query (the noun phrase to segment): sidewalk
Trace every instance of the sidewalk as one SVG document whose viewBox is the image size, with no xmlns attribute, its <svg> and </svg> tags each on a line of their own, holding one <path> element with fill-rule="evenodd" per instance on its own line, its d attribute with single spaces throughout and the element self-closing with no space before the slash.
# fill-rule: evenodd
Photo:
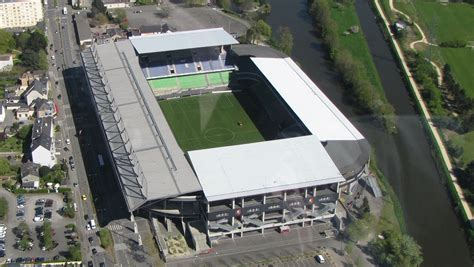
<svg viewBox="0 0 474 267">
<path fill-rule="evenodd" d="M 451 163 L 445 146 L 439 133 L 437 128 L 433 125 L 431 116 L 428 110 L 415 81 L 410 72 L 406 62 L 405 57 L 400 46 L 394 37 L 390 30 L 390 23 L 383 11 L 383 10 L 380 4 L 380 0 L 374 0 L 378 12 L 381 16 L 387 29 L 390 34 L 390 38 L 395 48 L 396 52 L 399 56 L 402 63 L 403 71 L 407 74 L 410 84 L 414 90 L 416 100 L 419 104 L 421 108 L 421 114 L 428 122 L 429 127 L 435 139 L 435 141 L 440 150 L 442 159 L 448 170 L 450 178 L 453 184 L 458 196 L 461 201 L 462 207 L 461 207 L 466 215 L 472 227 L 474 225 L 473 216 L 470 208 L 464 196 L 462 189 L 458 184 L 457 177 L 453 175 L 453 167 Z"/>
</svg>

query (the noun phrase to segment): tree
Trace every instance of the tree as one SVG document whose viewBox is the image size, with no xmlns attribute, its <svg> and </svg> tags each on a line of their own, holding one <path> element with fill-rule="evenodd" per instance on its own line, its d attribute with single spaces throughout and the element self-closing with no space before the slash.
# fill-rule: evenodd
<svg viewBox="0 0 474 267">
<path fill-rule="evenodd" d="M 82 259 L 81 250 L 81 249 L 80 245 L 77 245 L 69 247 L 68 252 L 68 259 L 74 261 L 78 261 Z"/>
<path fill-rule="evenodd" d="M 13 49 L 15 49 L 16 42 L 15 41 L 11 33 L 6 31 L 2 29 L 0 29 L 0 54 L 6 53 L 9 52 Z"/>
<path fill-rule="evenodd" d="M 273 42 L 276 48 L 288 55 L 291 55 L 293 44 L 293 37 L 291 32 L 289 28 L 287 27 L 280 27 L 278 30 L 277 36 Z"/>
<path fill-rule="evenodd" d="M 205 6 L 207 4 L 207 0 L 185 0 L 185 4 L 190 7 L 201 6 Z"/>
<path fill-rule="evenodd" d="M 382 266 L 419 266 L 423 261 L 421 248 L 411 236 L 390 231 L 383 233 L 384 239 L 375 239 L 369 243 L 369 249 L 377 263 Z"/>
<path fill-rule="evenodd" d="M 56 125 L 54 129 L 55 132 L 60 132 L 61 130 L 61 129 L 60 125 Z"/>
<path fill-rule="evenodd" d="M 112 237 L 110 231 L 106 228 L 102 228 L 101 230 L 100 228 L 99 235 L 100 240 L 102 248 L 108 248 L 112 243 Z"/>
<path fill-rule="evenodd" d="M 95 21 L 96 20 L 98 21 L 100 25 L 104 25 L 104 24 L 108 23 L 108 21 L 107 16 L 102 13 L 98 13 L 95 17 Z"/>
<path fill-rule="evenodd" d="M 20 126 L 21 125 L 17 122 L 14 122 L 11 127 L 11 130 L 15 132 L 17 132 Z"/>
<path fill-rule="evenodd" d="M 31 134 L 32 127 L 31 125 L 27 125 L 20 128 L 17 134 L 17 137 L 23 140 L 28 139 L 30 139 L 29 138 Z"/>
<path fill-rule="evenodd" d="M 107 10 L 107 9 L 102 1 L 103 0 L 93 0 L 92 5 L 92 11 L 95 15 L 96 14 L 100 13 L 105 15 Z"/>
<path fill-rule="evenodd" d="M 51 169 L 47 166 L 41 166 L 39 169 L 39 176 L 42 178 L 47 176 L 51 171 Z"/>
<path fill-rule="evenodd" d="M 226 11 L 230 11 L 231 9 L 231 0 L 218 0 L 217 3 L 218 6 Z"/>
<path fill-rule="evenodd" d="M 114 16 L 114 22 L 119 24 L 123 22 L 127 17 L 125 10 L 122 8 L 118 8 L 113 10 Z"/>
<path fill-rule="evenodd" d="M 28 32 L 23 32 L 17 36 L 16 39 L 16 46 L 17 48 L 22 50 L 27 48 L 31 34 Z"/>
<path fill-rule="evenodd" d="M 44 222 L 43 226 L 42 227 L 42 238 L 43 244 L 48 250 L 52 248 L 53 246 L 52 232 L 51 223 L 49 222 Z"/>
<path fill-rule="evenodd" d="M 259 20 L 251 26 L 248 30 L 246 36 L 248 42 L 254 44 L 265 39 L 267 39 L 271 36 L 271 32 L 272 32 L 271 28 L 266 22 L 262 20 Z"/>
<path fill-rule="evenodd" d="M 9 174 L 11 170 L 10 165 L 7 159 L 6 159 L 2 157 L 0 159 L 0 175 L 7 175 Z"/>
<path fill-rule="evenodd" d="M 3 220 L 8 212 L 8 203 L 6 199 L 4 198 L 6 197 L 1 197 L 0 200 L 0 219 Z"/>
<path fill-rule="evenodd" d="M 41 31 L 37 30 L 36 30 L 32 32 L 30 37 L 27 43 L 27 48 L 32 50 L 36 52 L 46 49 L 48 42 L 46 37 Z"/>
<path fill-rule="evenodd" d="M 47 70 L 48 68 L 48 64 L 47 55 L 45 51 L 46 50 L 41 49 L 38 53 L 38 68 L 42 70 Z"/>
<path fill-rule="evenodd" d="M 39 54 L 34 51 L 30 49 L 26 49 L 21 55 L 22 64 L 26 67 L 34 70 L 39 69 Z"/>
<path fill-rule="evenodd" d="M 365 238 L 373 227 L 374 227 L 376 220 L 374 216 L 369 213 L 367 213 L 363 215 L 361 219 L 354 219 L 349 225 L 346 229 L 346 236 L 352 241 L 356 242 L 361 239 Z"/>
</svg>

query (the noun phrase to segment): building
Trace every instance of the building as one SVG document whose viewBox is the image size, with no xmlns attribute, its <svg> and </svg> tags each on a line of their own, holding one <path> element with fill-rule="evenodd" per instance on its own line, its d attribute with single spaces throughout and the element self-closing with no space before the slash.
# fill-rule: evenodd
<svg viewBox="0 0 474 267">
<path fill-rule="evenodd" d="M 81 12 L 83 13 L 77 13 L 73 15 L 74 24 L 77 43 L 82 47 L 87 47 L 91 45 L 93 40 L 92 38 L 92 34 L 87 17 L 86 12 Z"/>
<path fill-rule="evenodd" d="M 140 36 L 141 35 L 147 35 L 156 34 L 167 33 L 171 32 L 168 25 L 166 24 L 161 24 L 159 25 L 143 25 L 139 27 Z"/>
<path fill-rule="evenodd" d="M 12 54 L 3 54 L 5 55 L 0 55 L 0 72 L 10 71 L 12 69 L 13 65 L 13 58 Z"/>
<path fill-rule="evenodd" d="M 43 21 L 43 6 L 41 0 L 0 0 L 0 28 L 16 28 L 33 27 L 39 22 Z"/>
<path fill-rule="evenodd" d="M 34 112 L 30 107 L 23 105 L 21 105 L 17 110 L 16 108 L 15 116 L 17 120 L 21 121 L 25 121 L 32 117 L 34 113 Z"/>
<path fill-rule="evenodd" d="M 39 164 L 36 164 L 30 161 L 27 162 L 22 164 L 20 168 L 21 180 L 22 184 L 21 185 L 22 188 L 27 189 L 38 189 L 40 184 L 39 170 L 40 166 Z"/>
<path fill-rule="evenodd" d="M 3 123 L 6 117 L 6 110 L 3 102 L 1 103 L 0 104 L 0 123 Z"/>
<path fill-rule="evenodd" d="M 131 6 L 129 5 L 135 3 L 135 0 L 103 0 L 104 5 L 107 9 L 122 8 L 127 8 Z"/>
<path fill-rule="evenodd" d="M 40 118 L 50 116 L 54 116 L 55 114 L 54 102 L 41 98 L 37 98 L 37 99 L 33 101 L 34 113 L 34 114 L 36 118 Z"/>
<path fill-rule="evenodd" d="M 369 144 L 360 133 L 291 58 L 273 48 L 239 44 L 230 34 L 219 28 L 132 37 L 125 41 L 94 46 L 83 51 L 82 58 L 87 74 L 94 105 L 116 174 L 129 210 L 136 213 L 144 212 L 166 231 L 177 228 L 189 235 L 196 251 L 206 251 L 221 238 L 233 238 L 256 232 L 263 233 L 270 230 L 289 231 L 290 227 L 310 226 L 319 221 L 328 221 L 335 216 L 340 192 L 344 190 L 349 192 L 354 182 L 367 174 L 370 152 Z M 246 95 L 271 127 L 273 132 L 260 141 L 184 151 L 178 142 L 165 114 L 156 99 L 176 99 L 182 96 L 204 95 L 216 91 L 231 94 L 234 87 Z M 162 236 L 158 234 L 156 238 L 165 257 L 168 250 Z M 212 103 L 203 102 L 201 108 L 212 108 Z M 192 86 L 183 82 L 193 79 Z"/>
<path fill-rule="evenodd" d="M 53 127 L 53 117 L 44 117 L 42 118 L 36 118 L 33 125 L 32 132 L 32 136 L 31 151 L 33 163 L 43 166 L 53 167 L 56 163 L 55 149 Z"/>
<path fill-rule="evenodd" d="M 28 106 L 31 106 L 33 102 L 34 101 L 39 98 L 42 99 L 48 99 L 49 86 L 49 82 L 47 80 L 41 79 L 36 79 L 31 82 L 23 94 L 23 98 Z"/>
</svg>

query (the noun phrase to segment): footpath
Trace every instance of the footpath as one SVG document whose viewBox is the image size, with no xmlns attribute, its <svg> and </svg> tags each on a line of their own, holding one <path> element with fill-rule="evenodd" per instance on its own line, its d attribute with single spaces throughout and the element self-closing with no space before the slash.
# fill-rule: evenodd
<svg viewBox="0 0 474 267">
<path fill-rule="evenodd" d="M 457 178 L 453 173 L 453 167 L 450 161 L 448 153 L 437 128 L 433 125 L 431 116 L 426 105 L 421 96 L 420 91 L 409 69 L 403 52 L 390 29 L 390 22 L 383 11 L 379 0 L 374 0 L 374 2 L 378 12 L 383 20 L 389 34 L 394 47 L 401 61 L 403 70 L 406 74 L 411 87 L 413 88 L 416 100 L 418 102 L 422 116 L 427 120 L 429 128 L 434 138 L 435 144 L 439 149 L 441 158 L 449 173 L 449 177 L 451 180 L 457 195 L 452 197 L 459 198 L 461 205 L 460 207 L 471 225 L 474 226 L 473 216 L 470 207 L 458 182 Z M 424 34 L 420 27 L 416 24 L 417 28 L 419 29 L 423 39 L 415 42 L 423 42 L 428 43 Z M 396 12 L 401 12 L 393 8 L 393 0 L 390 0 L 390 8 Z M 414 44 L 413 42 L 410 46 L 414 49 Z M 400 13 L 402 14 L 409 18 L 406 14 Z"/>
</svg>

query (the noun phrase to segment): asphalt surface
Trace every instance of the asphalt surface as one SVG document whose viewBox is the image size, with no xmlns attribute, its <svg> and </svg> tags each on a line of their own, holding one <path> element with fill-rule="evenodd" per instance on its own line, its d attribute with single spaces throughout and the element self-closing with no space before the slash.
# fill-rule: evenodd
<svg viewBox="0 0 474 267">
<path fill-rule="evenodd" d="M 53 96 L 59 107 L 59 111 L 55 121 L 61 126 L 62 138 L 62 143 L 60 147 L 66 146 L 65 140 L 70 138 L 69 152 L 61 151 L 65 158 L 72 156 L 75 160 L 75 170 L 69 170 L 71 185 L 77 183 L 78 187 L 73 187 L 73 197 L 78 207 L 76 222 L 82 242 L 83 258 L 85 262 L 92 260 L 96 266 L 105 261 L 107 266 L 113 265 L 100 247 L 96 231 L 86 231 L 86 225 L 92 218 L 100 225 L 106 225 L 110 220 L 127 217 L 126 208 L 118 209 L 125 206 L 111 169 L 106 167 L 101 169 L 98 162 L 97 155 L 102 152 L 106 161 L 104 143 L 98 127 L 94 112 L 91 108 L 90 98 L 80 58 L 80 49 L 76 41 L 76 36 L 72 19 L 73 10 L 69 8 L 67 15 L 62 14 L 62 9 L 66 4 L 65 0 L 60 1 L 58 7 L 54 9 L 54 0 L 49 0 L 46 12 L 46 20 L 48 40 L 54 45 L 51 51 L 48 46 L 50 65 L 50 77 L 53 88 Z M 111 198 L 106 194 L 101 193 L 112 191 L 115 198 Z M 95 256 L 91 253 L 92 248 L 96 248 L 98 252 Z M 51 54 L 55 54 L 55 60 L 51 60 Z M 82 200 L 82 195 L 86 196 L 87 200 Z M 87 241 L 89 237 L 93 238 L 92 242 Z M 117 190 L 109 190 L 115 186 Z M 54 85 L 57 80 L 59 85 Z M 81 135 L 77 134 L 81 131 Z"/>
</svg>

